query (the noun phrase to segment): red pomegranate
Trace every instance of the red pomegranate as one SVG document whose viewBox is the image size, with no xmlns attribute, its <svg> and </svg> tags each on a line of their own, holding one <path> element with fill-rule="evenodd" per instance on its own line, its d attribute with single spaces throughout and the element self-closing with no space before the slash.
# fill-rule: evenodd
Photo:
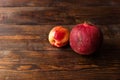
<svg viewBox="0 0 120 80">
<path fill-rule="evenodd" d="M 100 29 L 94 25 L 92 24 L 91 24 L 84 22 L 86 23 L 79 24 L 72 28 L 70 35 L 70 45 L 73 50 L 77 53 L 83 55 L 89 55 L 93 53 L 100 48 L 101 44 L 102 44 L 103 36 Z"/>
</svg>

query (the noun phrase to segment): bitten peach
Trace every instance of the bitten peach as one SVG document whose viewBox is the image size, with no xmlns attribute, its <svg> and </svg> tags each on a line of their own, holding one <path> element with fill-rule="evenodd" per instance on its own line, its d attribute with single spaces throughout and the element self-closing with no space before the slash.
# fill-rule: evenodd
<svg viewBox="0 0 120 80">
<path fill-rule="evenodd" d="M 56 27 L 52 28 L 48 36 L 48 41 L 49 39 L 50 44 L 56 47 L 62 47 L 66 45 L 68 43 L 69 39 L 69 30 L 66 28 L 62 26 L 54 26 Z"/>
</svg>

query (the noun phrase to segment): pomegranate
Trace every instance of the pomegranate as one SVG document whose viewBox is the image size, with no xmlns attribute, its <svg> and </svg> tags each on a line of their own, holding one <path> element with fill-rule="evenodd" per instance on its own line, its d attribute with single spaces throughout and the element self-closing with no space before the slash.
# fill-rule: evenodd
<svg viewBox="0 0 120 80">
<path fill-rule="evenodd" d="M 70 35 L 70 45 L 73 50 L 77 53 L 83 55 L 89 55 L 93 53 L 100 48 L 100 46 L 102 43 L 103 36 L 100 29 L 94 25 L 86 22 L 85 23 L 79 24 L 72 28 Z"/>
</svg>

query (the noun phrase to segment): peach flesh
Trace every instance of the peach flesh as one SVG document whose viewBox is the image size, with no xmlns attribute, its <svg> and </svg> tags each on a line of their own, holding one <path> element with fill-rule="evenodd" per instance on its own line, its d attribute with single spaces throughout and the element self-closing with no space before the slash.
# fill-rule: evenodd
<svg viewBox="0 0 120 80">
<path fill-rule="evenodd" d="M 55 31 L 55 35 L 54 38 L 59 41 L 63 39 L 65 35 L 65 31 L 61 30 L 63 29 L 59 29 Z"/>
</svg>

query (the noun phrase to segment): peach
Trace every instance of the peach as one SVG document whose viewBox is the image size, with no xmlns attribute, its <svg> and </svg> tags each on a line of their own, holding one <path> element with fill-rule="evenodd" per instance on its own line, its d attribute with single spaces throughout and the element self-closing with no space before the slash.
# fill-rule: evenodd
<svg viewBox="0 0 120 80">
<path fill-rule="evenodd" d="M 62 47 L 66 45 L 68 43 L 69 39 L 69 30 L 66 28 L 62 26 L 54 26 L 56 27 L 52 28 L 48 36 L 48 41 L 49 39 L 50 44 L 56 47 Z"/>
</svg>

